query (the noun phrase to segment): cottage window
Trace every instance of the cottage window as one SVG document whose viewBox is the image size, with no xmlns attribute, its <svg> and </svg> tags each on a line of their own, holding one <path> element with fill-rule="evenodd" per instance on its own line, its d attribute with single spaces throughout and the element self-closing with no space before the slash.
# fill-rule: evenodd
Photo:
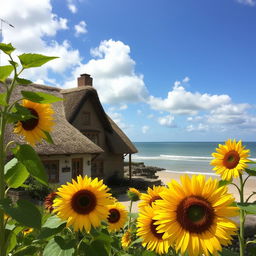
<svg viewBox="0 0 256 256">
<path fill-rule="evenodd" d="M 94 178 L 98 177 L 99 178 L 103 178 L 104 176 L 104 161 L 102 160 L 93 160 L 91 164 L 91 177 Z"/>
<path fill-rule="evenodd" d="M 91 123 L 91 117 L 90 112 L 83 112 L 83 125 L 90 125 Z"/>
<path fill-rule="evenodd" d="M 93 142 L 98 145 L 99 145 L 99 133 L 97 132 L 84 132 L 83 134 Z"/>
<path fill-rule="evenodd" d="M 57 160 L 45 160 L 47 161 L 43 161 L 43 163 L 45 167 L 46 171 L 48 175 L 49 181 L 51 183 L 58 183 L 59 181 L 59 161 Z"/>
</svg>

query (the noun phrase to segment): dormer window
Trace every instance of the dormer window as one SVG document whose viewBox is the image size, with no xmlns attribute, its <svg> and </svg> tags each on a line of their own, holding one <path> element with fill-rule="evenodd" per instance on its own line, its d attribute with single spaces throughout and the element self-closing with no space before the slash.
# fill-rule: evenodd
<svg viewBox="0 0 256 256">
<path fill-rule="evenodd" d="M 97 131 L 85 131 L 87 132 L 82 132 L 83 134 L 93 142 L 98 145 L 99 145 L 99 132 Z"/>
</svg>

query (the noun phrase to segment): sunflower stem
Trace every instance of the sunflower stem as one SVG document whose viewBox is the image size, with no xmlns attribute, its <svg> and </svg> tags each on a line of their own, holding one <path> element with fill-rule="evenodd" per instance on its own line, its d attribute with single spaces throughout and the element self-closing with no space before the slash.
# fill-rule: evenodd
<svg viewBox="0 0 256 256">
<path fill-rule="evenodd" d="M 240 232 L 238 237 L 239 237 L 240 255 L 240 256 L 244 256 L 245 254 L 245 248 L 244 231 L 245 215 L 245 211 L 242 209 L 240 209 Z M 243 182 L 243 178 L 241 174 L 239 175 L 240 185 L 240 192 L 239 190 L 240 196 L 240 203 L 243 204 L 244 202 L 244 187 L 245 183 Z"/>
<path fill-rule="evenodd" d="M 129 212 L 129 216 L 128 229 L 130 228 L 131 222 L 131 214 L 133 201 L 131 199 L 130 201 Z"/>
</svg>

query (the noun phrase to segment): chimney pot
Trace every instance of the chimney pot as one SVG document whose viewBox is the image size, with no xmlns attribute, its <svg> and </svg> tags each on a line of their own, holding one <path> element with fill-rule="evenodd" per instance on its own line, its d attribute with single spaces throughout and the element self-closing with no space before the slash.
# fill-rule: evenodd
<svg viewBox="0 0 256 256">
<path fill-rule="evenodd" d="M 91 78 L 89 74 L 81 74 L 80 77 L 77 78 L 78 86 L 78 87 L 85 86 L 92 86 L 93 78 Z"/>
</svg>

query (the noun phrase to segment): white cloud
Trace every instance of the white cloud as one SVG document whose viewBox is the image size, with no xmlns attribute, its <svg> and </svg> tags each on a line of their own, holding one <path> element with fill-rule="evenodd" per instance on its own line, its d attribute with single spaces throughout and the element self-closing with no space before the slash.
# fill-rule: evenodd
<svg viewBox="0 0 256 256">
<path fill-rule="evenodd" d="M 138 109 L 137 112 L 138 115 L 141 115 L 142 114 L 142 110 Z"/>
<path fill-rule="evenodd" d="M 71 4 L 68 4 L 68 8 L 74 15 L 77 11 L 77 7 L 73 4 L 69 3 Z"/>
<path fill-rule="evenodd" d="M 204 131 L 208 131 L 209 127 L 210 126 L 200 123 L 197 125 L 191 125 L 187 126 L 186 130 L 189 132 L 198 131 L 202 132 Z"/>
<path fill-rule="evenodd" d="M 119 109 L 122 110 L 126 110 L 128 107 L 128 105 L 126 104 L 122 104 Z"/>
<path fill-rule="evenodd" d="M 57 73 L 61 73 L 67 70 L 70 70 L 80 62 L 80 56 L 79 51 L 72 49 L 67 39 L 60 43 L 55 40 L 50 40 L 61 30 L 68 30 L 68 20 L 58 16 L 52 12 L 52 8 L 50 0 L 31 1 L 27 0 L 13 0 L 11 1 L 5 1 L 4 8 L 0 8 L 0 17 L 10 22 L 16 28 L 5 27 L 3 30 L 3 41 L 6 43 L 12 42 L 16 50 L 15 54 L 20 54 L 26 52 L 30 52 L 39 53 L 52 56 L 59 56 L 60 58 L 50 62 L 41 68 L 28 70 L 26 73 L 27 78 L 35 81 L 39 79 L 46 81 L 50 80 L 48 77 L 48 73 L 49 69 Z"/>
<path fill-rule="evenodd" d="M 187 76 L 181 81 L 184 83 L 188 83 L 190 80 L 191 79 Z"/>
<path fill-rule="evenodd" d="M 87 28 L 87 23 L 86 25 L 85 21 L 80 21 L 79 23 L 74 26 L 75 32 L 75 36 L 77 36 L 77 38 L 80 34 L 84 34 L 88 32 L 86 26 Z"/>
<path fill-rule="evenodd" d="M 170 91 L 165 99 L 160 98 L 152 96 L 151 95 L 149 99 L 149 103 L 152 109 L 159 110 L 163 110 L 169 112 L 173 114 L 185 114 L 194 115 L 203 110 L 210 110 L 224 104 L 228 104 L 232 99 L 227 95 L 211 95 L 206 93 L 202 94 L 198 92 L 194 93 L 186 90 L 183 86 L 178 85 L 174 85 L 172 91 Z M 175 83 L 177 84 L 177 80 Z"/>
<path fill-rule="evenodd" d="M 150 127 L 145 125 L 145 126 L 142 127 L 142 133 L 145 134 L 147 133 Z"/>
<path fill-rule="evenodd" d="M 174 117 L 170 115 L 166 115 L 168 116 L 160 117 L 158 119 L 158 123 L 163 126 L 172 127 L 176 127 L 176 125 L 172 122 L 174 121 Z"/>
<path fill-rule="evenodd" d="M 255 6 L 256 3 L 255 0 L 237 0 L 237 2 L 243 4 L 251 6 Z"/>
<path fill-rule="evenodd" d="M 143 76 L 135 73 L 135 62 L 130 55 L 130 47 L 122 42 L 110 39 L 101 42 L 99 47 L 93 49 L 91 53 L 94 58 L 87 63 L 79 66 L 73 73 L 73 78 L 65 84 L 65 87 L 73 87 L 76 83 L 75 79 L 82 73 L 88 73 L 94 78 L 94 85 L 98 92 L 102 103 L 107 103 L 116 104 L 120 103 L 124 104 L 128 103 L 145 101 L 148 96 L 148 92 L 143 80 Z"/>
<path fill-rule="evenodd" d="M 246 110 L 250 108 L 250 104 L 225 104 L 227 105 L 220 106 L 217 108 L 212 110 L 208 116 L 208 123 L 218 124 L 231 125 L 240 125 L 244 123 L 245 123 L 248 118 L 248 114 L 247 114 Z"/>
</svg>

